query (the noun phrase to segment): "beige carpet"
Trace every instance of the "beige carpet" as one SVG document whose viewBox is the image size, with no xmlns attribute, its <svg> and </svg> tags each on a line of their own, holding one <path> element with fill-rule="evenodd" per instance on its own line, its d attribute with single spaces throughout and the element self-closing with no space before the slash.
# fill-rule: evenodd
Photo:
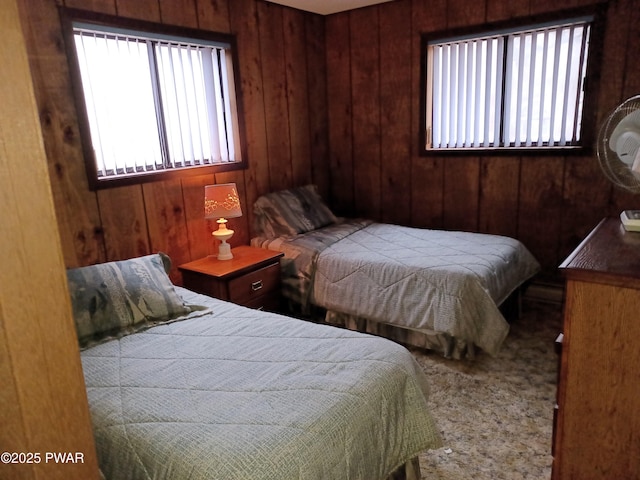
<svg viewBox="0 0 640 480">
<path fill-rule="evenodd" d="M 511 322 L 511 330 L 498 356 L 493 358 L 481 352 L 473 362 L 447 360 L 436 355 L 412 350 L 431 382 L 432 390 L 430 398 L 432 411 L 442 433 L 445 447 L 424 453 L 420 458 L 423 479 L 447 480 L 488 480 L 549 479 L 551 474 L 551 442 L 553 409 L 555 402 L 557 367 L 558 358 L 554 349 L 554 341 L 560 331 L 561 321 L 561 309 L 559 305 L 524 301 L 522 317 Z"/>
</svg>

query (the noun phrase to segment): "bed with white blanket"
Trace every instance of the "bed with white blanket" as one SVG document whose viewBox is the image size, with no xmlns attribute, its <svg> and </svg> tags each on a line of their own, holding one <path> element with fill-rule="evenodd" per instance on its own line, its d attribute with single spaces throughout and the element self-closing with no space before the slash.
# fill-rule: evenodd
<svg viewBox="0 0 640 480">
<path fill-rule="evenodd" d="M 107 479 L 234 479 L 243 480 L 420 478 L 417 456 L 422 450 L 441 446 L 439 434 L 429 411 L 427 379 L 408 350 L 385 339 L 250 309 L 207 297 L 173 285 L 165 272 L 166 256 L 152 255 L 139 258 L 68 270 L 68 278 L 100 468 Z"/>
<path fill-rule="evenodd" d="M 403 342 L 439 351 L 450 358 L 473 357 L 476 347 L 495 356 L 510 328 L 498 306 L 540 269 L 539 264 L 522 243 L 509 237 L 467 232 L 421 229 L 373 222 L 368 220 L 337 218 L 323 202 L 313 185 L 262 195 L 254 205 L 255 221 L 252 245 L 283 252 L 283 293 L 304 315 L 315 305 L 326 311 L 325 321 L 387 336 Z"/>
</svg>

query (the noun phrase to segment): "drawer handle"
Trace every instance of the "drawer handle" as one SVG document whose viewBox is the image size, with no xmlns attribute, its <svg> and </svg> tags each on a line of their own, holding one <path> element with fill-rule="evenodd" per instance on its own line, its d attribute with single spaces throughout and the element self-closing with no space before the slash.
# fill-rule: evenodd
<svg viewBox="0 0 640 480">
<path fill-rule="evenodd" d="M 251 286 L 252 291 L 257 291 L 263 288 L 263 285 L 262 280 L 258 280 L 258 281 L 252 283 Z"/>
</svg>

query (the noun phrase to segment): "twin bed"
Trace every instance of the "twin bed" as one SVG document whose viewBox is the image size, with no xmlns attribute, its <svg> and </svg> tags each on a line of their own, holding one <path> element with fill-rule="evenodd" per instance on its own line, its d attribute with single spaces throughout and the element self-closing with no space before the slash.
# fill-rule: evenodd
<svg viewBox="0 0 640 480">
<path fill-rule="evenodd" d="M 540 265 L 522 243 L 509 237 L 475 233 L 412 228 L 357 219 L 337 218 L 321 199 L 313 185 L 263 195 L 254 204 L 255 223 L 252 245 L 283 252 L 283 292 L 293 310 L 307 316 L 320 310 L 326 322 L 382 335 L 404 343 L 426 348 L 454 358 L 473 358 L 478 348 L 491 355 L 496 355 L 510 327 L 498 307 L 540 269 Z"/>
<path fill-rule="evenodd" d="M 416 456 L 423 450 L 440 446 L 440 437 L 428 407 L 428 380 L 407 349 L 385 339 L 250 309 L 204 296 L 170 284 L 167 257 L 159 254 L 69 270 L 68 277 L 100 467 L 107 479 L 354 479 L 421 478 Z"/>
</svg>

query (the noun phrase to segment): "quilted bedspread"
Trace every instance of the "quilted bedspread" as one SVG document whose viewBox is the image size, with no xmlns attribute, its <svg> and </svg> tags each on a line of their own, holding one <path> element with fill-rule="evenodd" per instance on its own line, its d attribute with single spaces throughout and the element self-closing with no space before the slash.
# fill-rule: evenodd
<svg viewBox="0 0 640 480">
<path fill-rule="evenodd" d="M 296 273 L 290 274 L 285 271 L 285 285 L 288 277 L 295 278 L 300 288 L 296 300 L 308 301 L 325 309 L 430 333 L 442 333 L 479 347 L 490 354 L 495 355 L 507 334 L 509 327 L 498 307 L 510 294 L 539 270 L 539 264 L 521 242 L 508 237 L 475 233 L 422 229 L 360 221 L 348 221 L 291 238 L 266 241 L 253 241 L 254 245 L 285 251 L 295 265 Z"/>
<path fill-rule="evenodd" d="M 162 325 L 89 348 L 81 354 L 100 465 L 107 479 L 274 479 L 381 479 L 424 449 L 440 446 L 440 438 L 427 406 L 428 381 L 408 350 L 384 339 L 249 309 L 209 298 L 178 288 L 178 292 L 190 303 L 210 306 L 211 313 Z"/>
</svg>

